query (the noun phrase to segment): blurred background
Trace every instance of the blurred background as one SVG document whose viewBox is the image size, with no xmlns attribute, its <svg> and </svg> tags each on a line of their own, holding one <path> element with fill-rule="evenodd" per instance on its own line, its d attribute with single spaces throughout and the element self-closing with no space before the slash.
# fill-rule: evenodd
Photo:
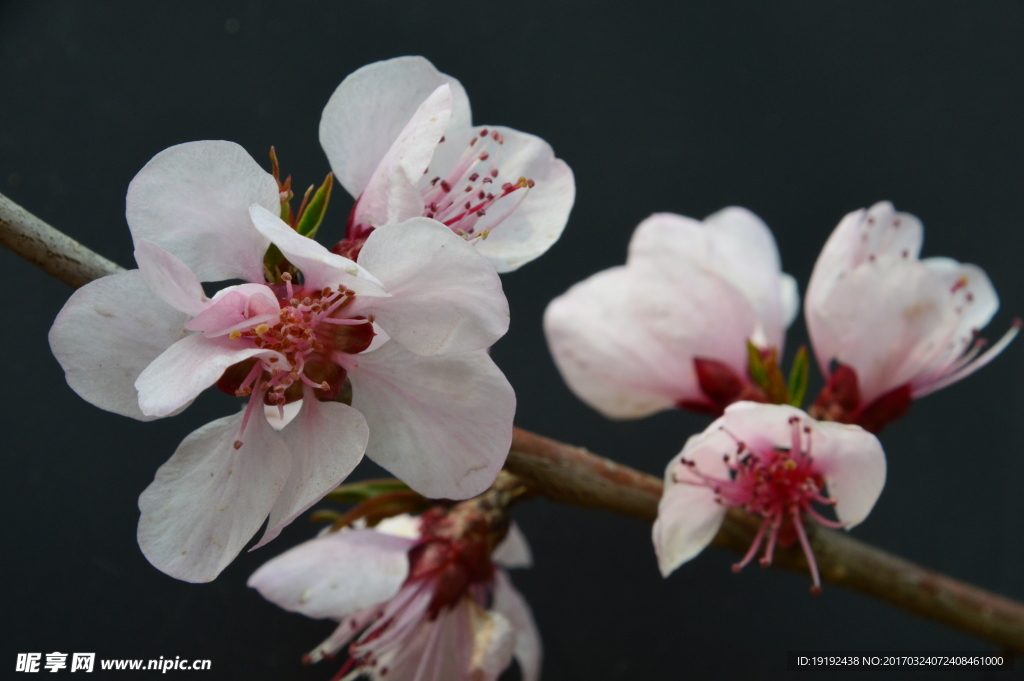
<svg viewBox="0 0 1024 681">
<path fill-rule="evenodd" d="M 1022 254 L 1024 219 L 1024 13 L 1020 2 L 669 2 L 643 7 L 577 1 L 494 3 L 378 0 L 359 2 L 0 2 L 0 192 L 122 266 L 134 266 L 123 201 L 130 178 L 156 153 L 172 144 L 201 139 L 233 139 L 264 164 L 271 144 L 300 191 L 330 170 L 316 138 L 320 111 L 339 82 L 366 62 L 420 53 L 464 83 L 477 123 L 505 125 L 542 136 L 575 171 L 578 200 L 563 238 L 544 257 L 502 279 L 512 308 L 512 329 L 493 351 L 518 393 L 518 425 L 659 475 L 689 435 L 705 427 L 709 419 L 676 411 L 629 423 L 611 423 L 579 402 L 563 384 L 547 352 L 540 321 L 549 300 L 597 270 L 621 263 L 634 226 L 653 211 L 671 211 L 700 218 L 727 205 L 745 205 L 773 228 L 785 267 L 804 289 L 820 247 L 843 214 L 886 198 L 924 220 L 924 256 L 946 255 L 984 267 L 1002 298 L 1002 308 L 984 335 L 995 340 L 1024 309 Z M 227 395 L 208 393 L 179 417 L 145 424 L 101 411 L 72 394 L 46 344 L 47 330 L 72 290 L 6 251 L 0 252 L 4 294 L 3 504 L 4 668 L 21 652 L 94 651 L 99 658 L 210 658 L 216 679 L 330 679 L 337 665 L 300 666 L 299 657 L 331 632 L 333 624 L 283 612 L 244 585 L 261 563 L 314 534 L 316 527 L 298 520 L 269 546 L 242 556 L 209 585 L 179 583 L 149 566 L 136 546 L 137 497 L 186 434 L 237 407 Z M 535 550 L 535 567 L 512 575 L 532 606 L 545 643 L 544 680 L 784 678 L 787 649 L 994 650 L 991 645 L 834 586 L 812 599 L 808 577 L 754 567 L 733 575 L 734 555 L 711 549 L 664 581 L 658 574 L 648 526 L 634 520 L 535 500 L 514 513 Z M 883 435 L 890 475 L 880 503 L 854 536 L 922 564 L 1018 599 L 1024 599 L 1023 341 L 1019 340 L 987 369 L 918 403 Z M 340 238 L 351 202 L 339 187 L 320 235 L 329 244 Z M 789 333 L 786 365 L 807 334 L 800 318 Z M 941 676 L 978 679 L 1022 673 L 958 670 Z M 358 476 L 381 474 L 365 464 Z"/>
</svg>

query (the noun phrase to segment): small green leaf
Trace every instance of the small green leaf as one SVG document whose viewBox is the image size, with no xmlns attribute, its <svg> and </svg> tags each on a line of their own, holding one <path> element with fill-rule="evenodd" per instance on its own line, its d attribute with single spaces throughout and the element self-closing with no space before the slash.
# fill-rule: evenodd
<svg viewBox="0 0 1024 681">
<path fill-rule="evenodd" d="M 766 391 L 768 390 L 768 372 L 760 351 L 753 343 L 747 340 L 748 360 L 748 372 L 751 379 L 757 386 Z"/>
<path fill-rule="evenodd" d="M 806 346 L 801 346 L 796 355 L 790 373 L 788 381 L 788 390 L 790 397 L 789 403 L 793 406 L 801 408 L 807 391 L 809 375 L 809 356 Z"/>
<path fill-rule="evenodd" d="M 350 503 L 359 503 L 383 494 L 409 490 L 408 486 L 399 480 L 387 478 L 383 479 L 373 479 L 341 485 L 328 493 L 326 497 L 336 501 Z"/>
<path fill-rule="evenodd" d="M 310 238 L 314 238 L 323 218 L 329 202 L 333 183 L 333 173 L 328 173 L 323 183 L 298 217 L 296 229 L 299 234 Z"/>
</svg>

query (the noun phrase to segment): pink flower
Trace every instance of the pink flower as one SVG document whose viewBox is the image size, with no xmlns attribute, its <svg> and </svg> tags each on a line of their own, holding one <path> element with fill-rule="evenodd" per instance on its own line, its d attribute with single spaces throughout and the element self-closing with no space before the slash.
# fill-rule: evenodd
<svg viewBox="0 0 1024 681">
<path fill-rule="evenodd" d="M 854 211 L 843 218 L 825 245 L 814 268 L 805 300 L 806 320 L 818 363 L 829 382 L 811 412 L 834 420 L 858 424 L 875 433 L 908 410 L 911 400 L 941 389 L 975 372 L 998 355 L 1017 334 L 1019 322 L 985 353 L 979 354 L 984 344 L 976 335 L 991 319 L 999 307 L 998 298 L 985 272 L 976 266 L 938 257 L 918 260 L 924 229 L 916 216 L 896 212 L 891 203 L 881 202 L 866 210 Z"/>
<path fill-rule="evenodd" d="M 549 346 L 562 376 L 580 399 L 610 418 L 636 418 L 678 406 L 717 413 L 738 399 L 759 399 L 758 389 L 747 380 L 748 340 L 763 350 L 782 350 L 785 330 L 797 312 L 798 300 L 795 281 L 781 272 L 777 248 L 767 225 L 743 208 L 725 208 L 702 222 L 671 214 L 655 214 L 638 226 L 630 243 L 626 265 L 604 270 L 577 284 L 550 304 L 543 319 Z"/>
<path fill-rule="evenodd" d="M 152 159 L 133 180 L 126 200 L 139 269 L 99 279 L 74 293 L 50 331 L 50 343 L 71 387 L 83 398 L 104 409 L 143 420 L 175 415 L 211 385 L 249 400 L 241 412 L 215 421 L 189 434 L 140 498 L 139 544 L 147 558 L 162 571 L 189 582 L 213 580 L 270 516 L 261 546 L 346 477 L 365 453 L 425 496 L 461 499 L 481 493 L 494 479 L 509 451 L 515 393 L 485 351 L 508 327 L 508 309 L 498 277 L 467 243 L 436 221 L 420 218 L 376 231 L 366 240 L 359 266 L 295 232 L 279 219 L 278 185 L 240 146 L 226 142 L 197 142 L 169 148 Z M 273 243 L 301 273 L 301 282 L 284 275 L 282 284 L 264 283 L 264 254 Z M 208 299 L 199 281 L 249 281 L 224 288 Z M 275 407 L 277 432 L 264 414 L 265 406 Z M 351 406 L 334 399 L 350 384 Z M 285 404 L 294 418 L 285 423 Z"/>
<path fill-rule="evenodd" d="M 692 436 L 666 469 L 664 491 L 652 536 L 662 574 L 666 576 L 701 552 L 713 540 L 729 508 L 740 507 L 764 519 L 746 556 L 732 568 L 739 572 L 765 544 L 761 565 L 771 565 L 775 545 L 785 546 L 800 541 L 813 577 L 812 593 L 820 592 L 820 579 L 804 526 L 805 516 L 825 526 L 851 528 L 865 519 L 877 500 L 885 483 L 886 461 L 878 438 L 856 426 L 816 421 L 795 407 L 741 402 L 732 405 L 701 434 Z M 839 522 L 826 519 L 813 506 L 817 504 L 833 507 Z"/>
<path fill-rule="evenodd" d="M 496 563 L 512 568 L 530 566 L 531 558 L 524 538 L 513 524 L 505 541 L 488 557 L 484 542 L 452 538 L 443 531 L 443 519 L 430 511 L 421 518 L 400 516 L 380 522 L 375 529 L 343 530 L 308 541 L 271 560 L 250 577 L 248 584 L 269 600 L 287 610 L 318 618 L 333 618 L 340 623 L 334 633 L 307 655 L 309 663 L 332 658 L 347 646 L 348 659 L 334 679 L 354 679 L 363 675 L 375 681 L 494 681 L 515 656 L 525 681 L 538 680 L 543 649 L 528 605 Z"/>
<path fill-rule="evenodd" d="M 402 57 L 366 65 L 347 77 L 336 90 L 324 110 L 320 125 L 320 140 L 338 180 L 357 201 L 349 220 L 348 238 L 336 247 L 336 252 L 354 257 L 371 229 L 417 217 L 435 218 L 474 244 L 499 272 L 512 271 L 544 253 L 561 235 L 574 201 L 575 187 L 572 172 L 564 162 L 555 158 L 549 145 L 537 137 L 501 126 L 472 126 L 468 98 L 459 81 L 437 70 L 423 57 Z"/>
</svg>

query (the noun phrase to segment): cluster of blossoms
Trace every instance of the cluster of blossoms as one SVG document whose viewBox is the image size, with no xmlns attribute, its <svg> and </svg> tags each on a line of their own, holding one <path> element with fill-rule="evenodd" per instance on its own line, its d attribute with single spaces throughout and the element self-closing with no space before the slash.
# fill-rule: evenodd
<svg viewBox="0 0 1024 681">
<path fill-rule="evenodd" d="M 884 454 L 875 434 L 906 413 L 912 400 L 958 381 L 990 362 L 1018 334 L 1019 321 L 985 353 L 978 333 L 998 310 L 998 297 L 983 270 L 945 258 L 918 259 L 924 234 L 920 221 L 884 202 L 845 216 L 827 242 L 814 268 L 804 306 L 813 347 L 826 384 L 807 414 L 800 409 L 807 383 L 806 354 L 801 352 L 787 384 L 778 367 L 786 331 L 799 309 L 796 283 L 782 271 L 777 249 L 769 228 L 748 210 L 728 207 L 701 222 L 672 214 L 657 214 L 640 223 L 631 240 L 626 264 L 595 274 L 550 303 L 545 315 L 545 329 L 556 364 L 576 396 L 612 419 L 638 418 L 676 406 L 721 416 L 701 434 L 693 436 L 666 469 L 664 494 L 652 535 L 664 576 L 702 551 L 714 538 L 728 508 L 738 507 L 764 519 L 747 554 L 734 568 L 740 570 L 764 547 L 761 565 L 770 565 L 775 547 L 800 542 L 812 572 L 814 593 L 821 585 L 803 520 L 809 518 L 824 526 L 849 528 L 864 520 L 882 491 L 886 471 Z M 838 521 L 825 517 L 814 506 L 833 509 Z"/>
<path fill-rule="evenodd" d="M 245 401 L 238 410 L 187 435 L 139 499 L 138 545 L 153 565 L 178 579 L 212 581 L 267 523 L 257 549 L 337 487 L 366 455 L 399 478 L 422 506 L 415 517 L 395 510 L 360 526 L 348 522 L 271 560 L 248 583 L 283 609 L 340 622 L 335 632 L 307 656 L 310 661 L 347 654 L 336 679 L 493 681 L 516 658 L 526 681 L 539 679 L 541 646 L 529 608 L 500 568 L 529 565 L 529 549 L 503 508 L 482 511 L 473 499 L 494 484 L 510 447 L 516 394 L 487 351 L 509 328 L 509 311 L 499 277 L 542 255 L 560 236 L 575 198 L 573 174 L 542 139 L 506 127 L 474 126 L 463 86 L 419 57 L 406 57 L 368 65 L 345 79 L 326 104 L 319 135 L 333 172 L 293 213 L 290 179 L 281 182 L 275 154 L 269 174 L 235 143 L 216 141 L 186 143 L 158 153 L 130 183 L 126 210 L 139 268 L 91 282 L 73 295 L 54 322 L 49 341 L 73 391 L 100 408 L 142 420 L 174 416 L 211 386 Z M 996 295 L 983 270 L 944 258 L 918 259 L 924 233 L 919 220 L 883 202 L 842 219 L 814 267 L 804 306 L 811 342 L 827 384 L 805 414 L 808 355 L 802 349 L 787 383 L 779 368 L 786 332 L 800 309 L 796 282 L 785 274 L 769 227 L 746 209 L 726 208 L 703 221 L 657 213 L 636 228 L 625 265 L 595 274 L 552 302 L 543 319 L 552 354 L 567 383 L 582 400 L 612 419 L 636 418 L 679 406 L 719 417 L 670 462 L 652 540 L 665 577 L 710 544 L 730 507 L 761 518 L 758 532 L 736 571 L 757 557 L 768 566 L 777 548 L 800 543 L 818 592 L 820 581 L 805 521 L 849 529 L 867 517 L 885 485 L 886 459 L 875 433 L 907 411 L 912 400 L 947 386 L 985 365 L 1013 339 L 1018 324 L 985 353 L 977 334 L 999 308 Z M 335 178 L 355 199 L 343 239 L 329 249 L 314 241 Z"/>
</svg>

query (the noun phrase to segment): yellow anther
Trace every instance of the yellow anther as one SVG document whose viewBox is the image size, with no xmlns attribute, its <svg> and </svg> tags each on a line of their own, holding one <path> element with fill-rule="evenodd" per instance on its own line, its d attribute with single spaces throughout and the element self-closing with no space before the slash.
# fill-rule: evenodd
<svg viewBox="0 0 1024 681">
<path fill-rule="evenodd" d="M 263 335 L 270 331 L 270 327 L 264 323 L 259 325 L 254 329 L 255 333 L 259 335 Z"/>
<path fill-rule="evenodd" d="M 789 459 L 783 464 L 786 469 L 791 471 L 797 468 L 797 463 L 794 459 Z"/>
<path fill-rule="evenodd" d="M 236 341 L 240 339 L 242 335 L 241 331 L 236 329 L 229 333 L 229 339 L 232 341 Z"/>
</svg>

